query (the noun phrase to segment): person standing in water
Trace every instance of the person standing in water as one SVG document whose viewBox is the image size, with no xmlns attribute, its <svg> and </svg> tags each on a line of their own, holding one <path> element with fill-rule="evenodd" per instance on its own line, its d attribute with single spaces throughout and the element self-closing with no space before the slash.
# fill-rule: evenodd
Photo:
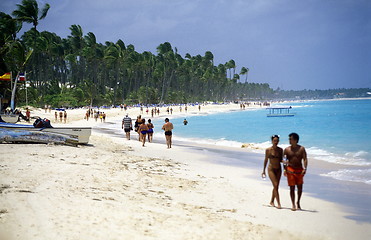
<svg viewBox="0 0 371 240">
<path fill-rule="evenodd" d="M 299 140 L 299 135 L 296 133 L 290 133 L 289 138 L 290 146 L 284 149 L 284 154 L 287 158 L 286 165 L 286 169 L 284 170 L 284 174 L 287 178 L 290 189 L 290 195 L 292 203 L 291 211 L 296 211 L 297 209 L 301 210 L 301 206 L 300 203 L 304 181 L 303 180 L 305 174 L 306 174 L 308 162 L 307 155 L 306 151 L 304 147 L 298 144 Z M 298 200 L 295 205 L 295 186 L 297 186 Z"/>
<path fill-rule="evenodd" d="M 168 118 L 166 118 L 165 121 L 165 123 L 162 128 L 165 132 L 166 141 L 168 149 L 171 148 L 172 144 L 172 136 L 173 124 L 170 122 Z"/>
<path fill-rule="evenodd" d="M 274 134 L 271 138 L 272 144 L 272 146 L 266 149 L 265 154 L 264 166 L 262 174 L 263 179 L 267 176 L 265 170 L 269 159 L 268 171 L 268 175 L 271 181 L 273 186 L 272 195 L 270 203 L 270 205 L 274 207 L 275 206 L 274 202 L 275 198 L 277 202 L 277 208 L 281 210 L 281 206 L 279 194 L 278 188 L 279 190 L 279 184 L 282 173 L 281 163 L 283 158 L 283 149 L 279 147 L 278 146 L 279 140 L 279 136 Z"/>
</svg>

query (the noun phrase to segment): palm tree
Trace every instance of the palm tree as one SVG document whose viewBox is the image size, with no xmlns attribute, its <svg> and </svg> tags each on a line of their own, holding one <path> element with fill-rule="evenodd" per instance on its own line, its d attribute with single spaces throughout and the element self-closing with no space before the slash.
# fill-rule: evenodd
<svg viewBox="0 0 371 240">
<path fill-rule="evenodd" d="M 224 65 L 226 66 L 226 67 L 229 71 L 229 78 L 231 81 L 232 77 L 233 76 L 234 76 L 235 72 L 236 65 L 234 60 L 232 59 Z M 232 73 L 231 69 L 233 69 L 233 75 Z"/>
<path fill-rule="evenodd" d="M 244 84 L 245 83 L 247 82 L 247 80 L 249 70 L 249 68 L 243 67 L 242 66 L 240 73 L 240 75 L 245 75 L 246 76 Z"/>
<path fill-rule="evenodd" d="M 160 102 L 163 102 L 167 88 L 166 89 L 166 85 L 170 85 L 170 84 L 172 77 L 173 72 L 172 65 L 174 59 L 175 61 L 174 52 L 170 43 L 168 42 L 164 42 L 166 43 L 160 44 L 157 48 L 158 56 L 158 60 L 161 62 L 160 67 L 162 64 L 163 74 L 162 89 Z M 164 83 L 168 82 L 167 83 L 167 84 Z"/>
<path fill-rule="evenodd" d="M 39 25 L 39 20 L 41 20 L 45 18 L 47 14 L 50 7 L 50 5 L 46 3 L 42 9 L 41 8 L 41 13 L 39 17 L 39 10 L 38 4 L 36 0 L 22 0 L 22 4 L 17 4 L 17 10 L 13 11 L 13 16 L 15 16 L 17 20 L 21 21 L 22 22 L 32 23 L 33 24 L 33 28 L 36 30 L 38 23 Z"/>
<path fill-rule="evenodd" d="M 16 40 L 16 35 L 20 30 L 22 26 L 22 24 L 17 21 L 9 15 L 5 13 L 1 12 L 0 13 L 0 73 L 8 72 L 12 70 L 10 66 L 9 65 L 9 58 L 7 61 L 7 55 L 11 56 L 7 54 L 11 48 L 11 47 Z"/>
</svg>

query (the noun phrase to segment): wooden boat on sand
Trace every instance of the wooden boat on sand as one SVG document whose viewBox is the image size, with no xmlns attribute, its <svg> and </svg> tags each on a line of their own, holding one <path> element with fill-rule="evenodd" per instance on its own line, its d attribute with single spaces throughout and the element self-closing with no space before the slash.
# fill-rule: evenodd
<svg viewBox="0 0 371 240">
<path fill-rule="evenodd" d="M 19 115 L 17 114 L 0 114 L 0 123 L 2 119 L 3 122 L 11 123 L 15 123 L 19 121 Z"/>
<path fill-rule="evenodd" d="M 0 141 L 11 142 L 32 142 L 49 143 L 51 142 L 63 144 L 70 144 L 74 145 L 81 144 L 88 144 L 91 133 L 91 127 L 54 127 L 47 128 L 39 127 L 35 127 L 31 125 L 16 124 L 6 123 L 0 123 Z"/>
</svg>

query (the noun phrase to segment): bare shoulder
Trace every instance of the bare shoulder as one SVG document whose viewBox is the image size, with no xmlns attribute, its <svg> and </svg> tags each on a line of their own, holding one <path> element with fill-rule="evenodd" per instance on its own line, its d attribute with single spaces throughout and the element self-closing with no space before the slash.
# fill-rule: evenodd
<svg viewBox="0 0 371 240">
<path fill-rule="evenodd" d="M 306 152 L 306 150 L 304 146 L 301 146 L 300 149 L 301 151 Z"/>
<path fill-rule="evenodd" d="M 300 145 L 299 144 L 299 148 L 301 151 L 305 151 L 305 150 L 304 146 Z"/>
</svg>

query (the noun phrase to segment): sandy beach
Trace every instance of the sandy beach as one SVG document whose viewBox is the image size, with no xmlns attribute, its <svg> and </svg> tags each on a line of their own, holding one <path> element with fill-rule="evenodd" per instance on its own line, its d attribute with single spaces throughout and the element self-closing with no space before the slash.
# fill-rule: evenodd
<svg viewBox="0 0 371 240">
<path fill-rule="evenodd" d="M 207 150 L 217 146 L 201 146 L 197 148 L 183 143 L 178 145 L 175 138 L 173 148 L 168 151 L 163 143 L 149 143 L 143 148 L 134 135 L 131 141 L 125 140 L 123 130 L 114 136 L 95 131 L 95 127 L 100 127 L 122 118 L 125 112 L 120 109 L 107 109 L 107 123 L 83 120 L 86 109 L 67 110 L 68 120 L 66 124 L 55 122 L 54 112 L 46 113 L 39 109 L 33 109 L 31 115 L 50 118 L 53 125 L 93 126 L 93 132 L 88 145 L 74 147 L 48 144 L 0 144 L 0 240 L 27 239 L 368 239 L 371 235 L 371 224 L 366 222 L 358 222 L 344 217 L 349 214 L 347 210 L 334 203 L 316 198 L 304 192 L 302 200 L 303 211 L 291 211 L 289 193 L 285 177 L 282 178 L 280 192 L 283 209 L 276 209 L 268 205 L 272 189 L 269 179 L 264 181 L 259 177 L 262 170 L 249 169 L 217 163 L 216 158 L 222 157 Z M 238 104 L 202 106 L 202 110 L 198 111 L 197 106 L 189 107 L 188 114 L 200 114 L 240 110 Z M 130 108 L 127 113 L 133 118 L 140 113 L 139 108 Z M 178 107 L 174 107 L 174 115 L 183 116 Z M 167 117 L 165 108 L 161 108 L 160 118 Z M 247 157 L 253 159 L 263 157 L 252 153 Z"/>
</svg>

